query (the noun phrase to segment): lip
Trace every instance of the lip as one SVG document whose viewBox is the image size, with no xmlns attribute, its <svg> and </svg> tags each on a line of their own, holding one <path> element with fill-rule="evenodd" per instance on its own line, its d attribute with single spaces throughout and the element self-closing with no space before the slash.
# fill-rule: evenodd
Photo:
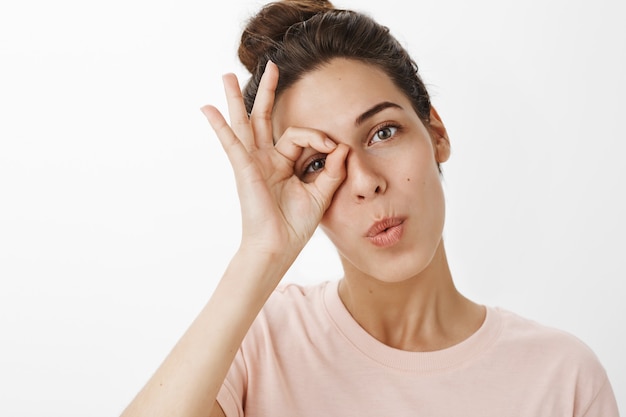
<svg viewBox="0 0 626 417">
<path fill-rule="evenodd" d="M 394 245 L 399 242 L 402 236 L 404 228 L 404 219 L 395 217 L 391 218 L 386 218 L 376 222 L 369 228 L 366 234 L 366 238 L 374 245 L 380 247 L 389 247 Z"/>
</svg>

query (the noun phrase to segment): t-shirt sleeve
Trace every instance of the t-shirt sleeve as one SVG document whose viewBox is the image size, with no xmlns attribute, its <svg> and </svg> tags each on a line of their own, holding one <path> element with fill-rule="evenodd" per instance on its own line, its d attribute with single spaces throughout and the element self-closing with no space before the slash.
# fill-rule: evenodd
<svg viewBox="0 0 626 417">
<path fill-rule="evenodd" d="M 619 417 L 619 414 L 615 396 L 608 378 L 605 378 L 604 383 L 598 392 L 582 415 L 582 417 Z"/>
<path fill-rule="evenodd" d="M 224 382 L 216 398 L 219 404 L 227 417 L 244 417 L 243 406 L 247 384 L 247 374 L 241 347 L 237 353 Z"/>
<path fill-rule="evenodd" d="M 561 349 L 568 364 L 568 368 L 574 368 L 576 375 L 575 389 L 574 396 L 574 417 L 619 417 L 616 399 L 607 373 L 604 367 L 597 356 L 590 347 L 580 340 L 572 336 L 575 342 L 569 344 Z M 571 348 L 569 356 L 566 350 Z"/>
</svg>

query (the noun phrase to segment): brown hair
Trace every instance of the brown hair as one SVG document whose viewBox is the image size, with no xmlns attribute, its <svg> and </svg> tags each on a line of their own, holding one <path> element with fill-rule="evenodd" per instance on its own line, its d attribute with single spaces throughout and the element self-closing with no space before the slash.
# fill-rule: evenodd
<svg viewBox="0 0 626 417">
<path fill-rule="evenodd" d="M 239 59 L 252 75 L 243 90 L 244 99 L 248 112 L 251 111 L 263 71 L 268 60 L 277 64 L 280 74 L 276 94 L 286 89 L 307 73 L 324 65 L 334 58 L 349 58 L 377 66 L 387 74 L 397 87 L 405 93 L 412 103 L 414 110 L 428 127 L 431 106 L 428 93 L 418 73 L 418 68 L 407 52 L 390 33 L 388 28 L 379 24 L 366 15 L 354 11 L 337 9 L 327 0 L 284 0 L 267 4 L 249 20 L 243 32 L 238 52 Z"/>
</svg>

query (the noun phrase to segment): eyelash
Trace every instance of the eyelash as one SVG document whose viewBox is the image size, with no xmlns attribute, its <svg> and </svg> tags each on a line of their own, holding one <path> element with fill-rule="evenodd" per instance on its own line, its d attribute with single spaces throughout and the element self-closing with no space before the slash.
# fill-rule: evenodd
<svg viewBox="0 0 626 417">
<path fill-rule="evenodd" d="M 322 170 L 325 166 L 326 154 L 318 154 L 309 159 L 308 163 L 305 164 L 303 171 L 300 178 L 305 178 L 307 175 L 314 174 Z M 377 127 L 375 131 L 373 136 L 369 138 L 368 144 L 377 143 L 373 141 L 377 134 L 386 129 L 395 129 L 391 134 L 390 138 L 384 139 L 377 139 L 381 142 L 387 141 L 392 139 L 400 132 L 401 128 L 400 126 L 394 123 L 387 122 Z M 322 166 L 317 169 L 313 169 L 313 165 L 318 163 L 321 162 Z"/>
<path fill-rule="evenodd" d="M 314 174 L 320 171 L 324 168 L 327 154 L 318 154 L 311 157 L 305 165 L 302 173 L 301 178 L 305 178 L 307 175 Z M 319 169 L 311 170 L 314 164 L 320 162 L 323 164 Z"/>
<path fill-rule="evenodd" d="M 401 127 L 395 123 L 387 122 L 377 127 L 374 133 L 370 138 L 368 144 L 376 143 L 374 141 L 374 139 L 379 133 L 384 130 L 389 129 L 396 129 L 391 134 L 389 138 L 383 139 L 378 138 L 378 141 L 382 142 L 387 141 L 392 139 L 401 131 Z"/>
</svg>

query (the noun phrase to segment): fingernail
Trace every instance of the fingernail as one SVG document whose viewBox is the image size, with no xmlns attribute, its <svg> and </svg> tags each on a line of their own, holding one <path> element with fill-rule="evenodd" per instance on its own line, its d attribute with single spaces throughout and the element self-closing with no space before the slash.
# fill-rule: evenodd
<svg viewBox="0 0 626 417">
<path fill-rule="evenodd" d="M 326 138 L 324 142 L 326 146 L 333 149 L 337 147 L 337 144 L 335 142 L 328 138 Z"/>
</svg>

